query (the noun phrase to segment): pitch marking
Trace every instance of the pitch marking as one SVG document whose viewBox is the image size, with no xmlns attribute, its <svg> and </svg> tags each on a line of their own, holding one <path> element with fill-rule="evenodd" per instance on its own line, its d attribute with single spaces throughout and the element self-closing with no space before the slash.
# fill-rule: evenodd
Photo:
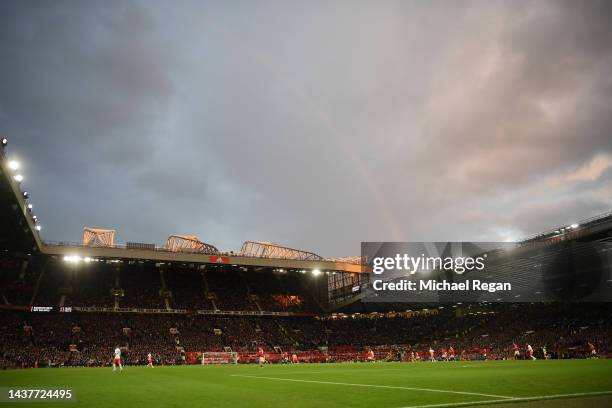
<svg viewBox="0 0 612 408">
<path fill-rule="evenodd" d="M 600 392 L 572 393 L 568 394 L 558 394 L 528 397 L 514 397 L 510 399 L 501 399 L 474 401 L 468 402 L 446 403 L 436 404 L 420 405 L 401 407 L 404 408 L 432 408 L 455 407 L 489 404 L 509 403 L 531 401 L 554 399 L 559 399 L 577 397 L 589 396 L 608 395 L 612 394 L 612 391 L 602 391 Z"/>
<path fill-rule="evenodd" d="M 461 391 L 442 390 L 436 389 L 411 387 L 395 386 L 382 385 L 364 384 L 353 383 L 335 382 L 310 380 L 294 379 L 274 377 L 257 376 L 249 375 L 240 375 L 237 374 L 229 376 L 236 377 L 249 378 L 282 381 L 308 383 L 335 385 L 339 385 L 361 387 L 381 388 L 388 389 L 399 389 L 415 391 L 419 391 L 454 394 L 467 395 L 471 395 L 496 398 L 508 401 L 513 399 L 516 397 L 480 393 Z"/>
</svg>

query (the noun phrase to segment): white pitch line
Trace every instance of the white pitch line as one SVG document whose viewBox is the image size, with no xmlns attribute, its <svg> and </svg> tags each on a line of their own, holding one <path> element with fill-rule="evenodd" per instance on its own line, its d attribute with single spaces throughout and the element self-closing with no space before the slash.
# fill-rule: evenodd
<svg viewBox="0 0 612 408">
<path fill-rule="evenodd" d="M 402 408 L 433 408 L 454 407 L 469 406 L 478 405 L 493 404 L 505 402 L 510 403 L 514 402 L 517 399 L 494 399 L 492 400 L 469 401 L 467 402 L 445 403 L 435 404 L 421 405 L 401 407 Z"/>
<path fill-rule="evenodd" d="M 283 374 L 323 374 L 321 373 L 328 374 L 333 374 L 350 372 L 351 373 L 359 372 L 372 373 L 376 373 L 384 371 L 407 371 L 402 368 L 387 368 L 373 369 L 361 368 L 357 370 L 349 369 L 339 369 L 337 370 L 333 368 L 325 371 L 292 371 Z"/>
<path fill-rule="evenodd" d="M 516 397 L 497 395 L 480 393 L 461 391 L 441 390 L 437 389 L 410 387 L 382 385 L 364 384 L 352 383 L 336 382 L 324 381 L 308 380 L 271 377 L 247 375 L 240 375 L 236 374 L 229 376 L 236 377 L 249 378 L 282 381 L 308 383 L 335 385 L 339 385 L 361 387 L 392 389 L 398 389 L 416 391 L 443 393 L 489 397 L 497 398 L 506 400 L 507 401 L 512 400 Z"/>
<path fill-rule="evenodd" d="M 432 408 L 455 407 L 478 405 L 488 404 L 507 403 L 555 399 L 559 399 L 576 397 L 606 395 L 611 395 L 612 391 L 602 391 L 600 392 L 572 393 L 568 394 L 557 394 L 540 396 L 526 397 L 515 397 L 511 399 L 504 399 L 486 400 L 466 402 L 449 403 L 433 404 L 401 407 L 404 408 Z"/>
</svg>

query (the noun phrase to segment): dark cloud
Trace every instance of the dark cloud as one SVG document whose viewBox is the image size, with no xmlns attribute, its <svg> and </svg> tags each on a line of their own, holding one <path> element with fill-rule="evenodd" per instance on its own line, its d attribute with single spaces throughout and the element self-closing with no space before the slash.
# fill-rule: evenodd
<svg viewBox="0 0 612 408">
<path fill-rule="evenodd" d="M 612 201 L 610 168 L 612 164 L 612 47 L 612 6 L 606 1 L 346 2 L 154 2 L 1 1 L 0 10 L 0 115 L 3 133 L 11 138 L 10 152 L 23 160 L 26 179 L 47 239 L 78 240 L 82 226 L 117 228 L 119 241 L 163 242 L 171 233 L 195 234 L 224 249 L 237 249 L 245 239 L 274 241 L 335 256 L 358 254 L 360 240 L 488 240 L 511 239 L 608 210 Z"/>
</svg>

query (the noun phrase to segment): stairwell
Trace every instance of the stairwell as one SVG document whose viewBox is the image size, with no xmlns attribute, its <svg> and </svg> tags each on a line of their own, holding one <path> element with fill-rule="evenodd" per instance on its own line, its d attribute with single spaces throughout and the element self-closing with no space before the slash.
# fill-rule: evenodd
<svg viewBox="0 0 612 408">
<path fill-rule="evenodd" d="M 259 312 L 263 311 L 260 304 L 259 305 L 258 297 L 252 297 L 251 289 L 249 285 L 247 280 L 243 274 L 242 271 L 239 271 L 239 276 L 241 277 L 246 289 L 247 295 L 247 299 L 254 304 Z"/>
<path fill-rule="evenodd" d="M 274 319 L 274 320 L 278 327 L 280 331 L 295 347 L 299 347 L 300 346 L 299 342 L 294 339 L 289 333 L 283 325 L 276 319 Z"/>
<path fill-rule="evenodd" d="M 201 273 L 202 281 L 203 285 L 204 295 L 206 299 L 210 300 L 212 306 L 215 311 L 219 310 L 214 299 L 211 296 L 209 299 L 209 286 L 208 282 L 206 278 L 206 272 L 205 268 L 204 268 Z"/>
<path fill-rule="evenodd" d="M 38 294 L 41 283 L 48 266 L 50 261 L 48 258 L 42 266 L 38 277 L 34 288 L 32 296 L 30 300 L 30 305 L 33 305 Z"/>
</svg>

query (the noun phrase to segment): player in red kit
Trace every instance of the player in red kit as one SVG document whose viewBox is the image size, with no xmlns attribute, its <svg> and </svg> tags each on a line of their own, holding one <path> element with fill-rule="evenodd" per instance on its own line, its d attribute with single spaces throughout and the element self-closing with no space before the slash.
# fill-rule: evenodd
<svg viewBox="0 0 612 408">
<path fill-rule="evenodd" d="M 456 358 L 454 348 L 451 346 L 450 346 L 448 351 L 449 353 L 449 360 L 456 361 Z"/>
<path fill-rule="evenodd" d="M 513 355 L 515 360 L 518 360 L 520 357 L 520 349 L 518 345 L 519 344 L 513 343 L 513 351 L 514 349 Z"/>
<path fill-rule="evenodd" d="M 595 346 L 590 342 L 587 343 L 590 351 L 590 357 L 593 358 L 597 358 L 597 354 Z"/>
<path fill-rule="evenodd" d="M 374 362 L 375 360 L 375 356 L 373 350 L 370 349 L 367 353 L 366 360 L 368 362 Z"/>
</svg>

